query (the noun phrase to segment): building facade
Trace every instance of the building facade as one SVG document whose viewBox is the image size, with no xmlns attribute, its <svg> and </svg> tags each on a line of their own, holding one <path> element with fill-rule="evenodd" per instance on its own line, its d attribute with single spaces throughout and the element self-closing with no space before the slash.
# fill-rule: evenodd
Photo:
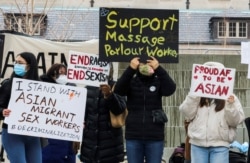
<svg viewBox="0 0 250 163">
<path fill-rule="evenodd" d="M 250 26 L 249 21 L 250 14 L 249 5 L 249 0 L 241 0 L 240 3 L 236 0 L 151 0 L 75 0 L 71 1 L 61 0 L 54 0 L 50 1 L 38 0 L 30 1 L 29 4 L 20 3 L 15 5 L 14 0 L 5 0 L 0 2 L 2 14 L 0 16 L 0 30 L 13 30 L 27 33 L 25 29 L 19 28 L 25 23 L 21 19 L 16 19 L 28 12 L 36 14 L 32 21 L 33 25 L 33 29 L 28 33 L 36 37 L 38 37 L 46 39 L 64 41 L 81 41 L 99 38 L 99 7 L 109 7 L 161 9 L 174 9 L 179 10 L 179 44 L 180 54 L 239 54 L 240 48 L 239 44 L 243 41 L 248 41 L 250 36 L 249 27 Z M 42 16 L 44 18 L 39 27 L 35 29 L 35 24 L 39 21 Z M 30 3 L 34 1 L 34 5 Z"/>
</svg>

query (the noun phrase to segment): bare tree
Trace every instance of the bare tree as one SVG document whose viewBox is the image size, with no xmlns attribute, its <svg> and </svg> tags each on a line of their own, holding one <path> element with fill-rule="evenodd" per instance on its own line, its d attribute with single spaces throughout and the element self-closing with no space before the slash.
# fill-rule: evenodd
<svg viewBox="0 0 250 163">
<path fill-rule="evenodd" d="M 6 11 L 1 8 L 0 7 L 0 12 L 1 12 L 4 18 L 5 25 L 5 29 L 23 33 L 29 35 L 33 36 L 36 32 L 37 31 L 41 31 L 39 30 L 45 31 L 46 27 L 46 16 L 47 14 L 51 9 L 56 1 L 57 0 L 44 0 L 42 5 L 39 10 L 40 11 L 36 10 L 35 12 L 35 0 L 24 0 L 22 1 L 18 0 L 14 0 L 14 2 L 10 2 L 10 11 Z"/>
<path fill-rule="evenodd" d="M 82 7 L 83 1 L 81 1 L 77 4 L 75 8 L 71 8 L 70 10 L 66 9 L 66 5 L 64 5 L 62 1 L 60 4 L 58 0 L 42 0 L 37 2 L 37 0 L 13 0 L 9 2 L 10 6 L 8 10 L 0 8 L 0 12 L 1 12 L 4 18 L 5 29 L 23 33 L 31 36 L 38 35 L 42 35 L 48 30 L 51 38 L 58 41 L 66 41 L 71 38 L 74 32 L 71 28 L 74 27 L 74 23 L 71 21 L 76 21 L 75 16 L 76 11 Z M 61 8 L 56 15 L 57 17 L 52 21 L 57 21 L 56 25 L 48 27 L 47 24 L 47 16 L 49 12 L 54 8 L 52 7 L 57 7 Z M 67 15 L 64 11 L 64 9 L 67 10 Z"/>
</svg>

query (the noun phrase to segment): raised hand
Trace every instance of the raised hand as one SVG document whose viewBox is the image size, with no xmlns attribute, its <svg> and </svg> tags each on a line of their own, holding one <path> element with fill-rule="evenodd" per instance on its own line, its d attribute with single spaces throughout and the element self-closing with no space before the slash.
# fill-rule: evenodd
<svg viewBox="0 0 250 163">
<path fill-rule="evenodd" d="M 101 86 L 100 84 L 100 88 L 104 96 L 104 98 L 108 98 L 112 93 L 111 87 L 107 84 L 102 84 Z"/>
<path fill-rule="evenodd" d="M 147 64 L 153 68 L 154 70 L 158 68 L 159 64 L 158 60 L 154 57 L 151 56 L 150 58 L 152 59 L 147 60 Z"/>
<path fill-rule="evenodd" d="M 137 69 L 140 63 L 139 59 L 141 58 L 138 57 L 133 58 L 130 62 L 130 67 L 135 70 Z"/>
</svg>

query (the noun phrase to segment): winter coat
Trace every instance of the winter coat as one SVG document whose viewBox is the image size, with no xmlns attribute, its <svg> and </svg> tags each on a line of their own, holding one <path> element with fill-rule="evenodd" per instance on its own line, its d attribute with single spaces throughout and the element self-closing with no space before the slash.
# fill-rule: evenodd
<svg viewBox="0 0 250 163">
<path fill-rule="evenodd" d="M 150 140 L 164 140 L 164 123 L 154 123 L 153 120 L 152 111 L 157 110 L 162 110 L 162 97 L 171 95 L 175 92 L 176 86 L 175 82 L 171 78 L 165 70 L 160 66 L 155 70 L 153 75 L 149 77 L 141 75 L 138 71 L 128 67 L 117 82 L 115 88 L 114 92 L 123 96 L 127 96 L 127 103 L 128 115 L 126 120 L 125 131 L 125 139 Z"/>
<path fill-rule="evenodd" d="M 117 102 L 112 94 L 108 99 L 104 99 L 104 98 L 99 88 L 95 87 L 87 87 L 87 99 L 85 115 L 85 121 L 83 135 L 83 140 L 81 146 L 81 152 L 80 159 L 85 163 L 115 163 L 122 162 L 124 159 L 123 133 L 122 128 L 112 128 L 110 120 L 110 115 L 109 111 L 111 111 L 115 114 L 118 114 L 124 111 L 125 108 L 120 108 L 117 103 Z"/>
<path fill-rule="evenodd" d="M 76 155 L 73 149 L 73 143 L 72 141 L 60 140 L 48 138 L 48 145 L 42 148 L 42 155 L 43 163 L 75 163 L 76 161 Z M 42 81 L 50 83 L 55 83 L 55 81 L 47 76 L 45 75 L 43 75 L 39 77 Z"/>
<path fill-rule="evenodd" d="M 0 97 L 1 95 L 0 102 L 0 119 L 4 119 L 4 117 L 2 113 L 3 113 L 3 109 L 8 108 L 8 105 L 10 100 L 12 85 L 12 80 L 11 78 L 9 79 L 4 79 L 6 80 L 1 83 L 2 84 L 0 88 Z M 2 128 L 3 128 L 7 129 L 8 125 L 5 123 L 2 124 Z"/>
<path fill-rule="evenodd" d="M 184 115 L 187 120 L 193 120 L 189 123 L 188 130 L 188 135 L 190 138 L 190 143 L 198 146 L 207 147 L 211 147 L 222 146 L 229 147 L 229 144 L 235 140 L 236 136 L 236 129 L 238 125 L 244 121 L 245 117 L 242 106 L 240 102 L 236 96 L 234 97 L 235 101 L 232 105 L 226 101 L 225 107 L 221 111 L 215 112 L 215 104 L 213 103 L 209 106 L 203 106 L 202 109 L 199 105 L 200 101 L 200 97 L 192 96 L 193 95 L 188 95 L 180 106 L 179 109 Z"/>
</svg>

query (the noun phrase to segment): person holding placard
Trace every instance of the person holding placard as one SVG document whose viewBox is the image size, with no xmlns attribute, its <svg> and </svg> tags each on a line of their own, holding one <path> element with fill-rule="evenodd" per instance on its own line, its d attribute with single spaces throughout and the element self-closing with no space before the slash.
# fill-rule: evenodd
<svg viewBox="0 0 250 163">
<path fill-rule="evenodd" d="M 113 67 L 110 63 L 110 71 L 107 84 L 103 84 L 98 87 L 91 86 L 87 86 L 87 101 L 86 106 L 84 127 L 83 136 L 83 140 L 81 145 L 80 156 L 80 160 L 84 163 L 119 163 L 123 161 L 124 159 L 123 131 L 121 127 L 117 128 L 112 126 L 110 118 L 110 112 L 116 115 L 118 115 L 125 111 L 126 108 L 119 106 L 119 102 L 112 91 L 112 87 L 114 86 L 115 82 L 113 79 Z M 121 98 L 122 99 L 125 105 L 125 98 Z"/>
<path fill-rule="evenodd" d="M 40 138 L 26 135 L 21 135 L 8 133 L 8 125 L 5 123 L 3 123 L 2 128 L 2 143 L 5 150 L 7 154 L 7 156 L 11 163 L 42 163 L 42 153 L 41 149 Z M 0 117 L 3 118 L 8 117 L 11 113 L 12 108 L 8 108 L 8 104 L 10 100 L 12 87 L 12 82 L 13 78 L 20 78 L 38 81 L 39 80 L 38 71 L 38 66 L 36 58 L 34 54 L 28 52 L 24 52 L 17 55 L 15 59 L 14 66 L 14 70 L 9 80 L 2 85 L 0 89 Z"/>
<path fill-rule="evenodd" d="M 189 141 L 191 145 L 191 163 L 229 163 L 229 146 L 236 138 L 236 132 L 237 126 L 243 122 L 245 118 L 244 112 L 240 102 L 238 98 L 234 94 L 228 95 L 227 99 L 222 99 L 196 96 L 189 92 L 185 99 L 182 103 L 179 108 L 180 112 L 184 115 L 186 120 L 190 121 L 188 128 L 188 135 L 190 139 Z M 218 62 L 207 62 L 202 65 L 207 66 L 213 68 L 224 68 L 224 65 Z"/>
<path fill-rule="evenodd" d="M 139 57 L 134 57 L 130 62 L 130 64 L 117 82 L 115 88 L 114 92 L 122 96 L 127 96 L 127 103 L 128 115 L 126 121 L 125 129 L 126 149 L 128 161 L 130 163 L 144 163 L 144 159 L 148 163 L 161 163 L 164 147 L 164 133 L 165 123 L 167 122 L 167 118 L 164 111 L 162 107 L 162 97 L 171 95 L 175 92 L 176 88 L 176 84 L 166 71 L 160 65 L 157 59 L 151 56 L 147 61 L 147 63 L 141 63 Z"/>
<path fill-rule="evenodd" d="M 48 145 L 43 148 L 42 153 L 43 163 L 75 163 L 76 161 L 76 155 L 78 151 L 80 144 L 79 142 L 75 142 L 63 140 L 52 139 L 48 139 Z M 46 74 L 40 76 L 40 79 L 45 82 L 59 84 L 69 85 L 76 86 L 75 84 L 67 82 L 67 68 L 64 64 L 56 63 L 55 62 L 48 70 Z"/>
</svg>

